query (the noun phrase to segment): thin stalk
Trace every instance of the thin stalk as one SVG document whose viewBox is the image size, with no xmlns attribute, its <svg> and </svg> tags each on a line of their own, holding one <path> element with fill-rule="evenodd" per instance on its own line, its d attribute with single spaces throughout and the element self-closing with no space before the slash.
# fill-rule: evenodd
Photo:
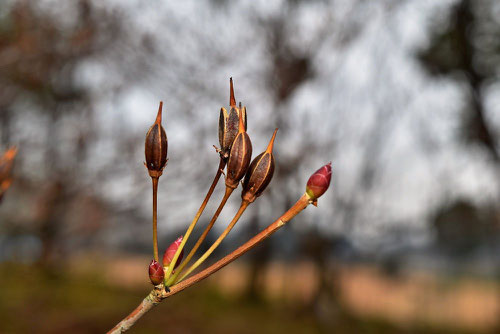
<svg viewBox="0 0 500 334">
<path fill-rule="evenodd" d="M 234 188 L 227 187 L 223 198 L 222 199 L 220 204 L 209 223 L 202 234 L 197 241 L 193 248 L 190 252 L 185 259 L 176 270 L 175 274 L 167 281 L 166 285 L 169 286 L 173 284 L 184 268 L 185 268 L 207 236 L 225 205 L 230 196 L 234 190 Z"/>
<path fill-rule="evenodd" d="M 158 182 L 158 178 L 156 177 L 152 177 L 153 197 L 153 247 L 154 257 L 155 261 L 159 261 L 158 253 L 158 249 L 157 228 L 157 200 Z"/>
<path fill-rule="evenodd" d="M 179 256 L 194 228 L 205 208 L 219 180 L 226 163 L 221 157 L 217 171 L 217 172 L 204 200 L 201 205 L 198 211 L 192 221 L 183 237 L 183 239 L 176 252 L 171 262 L 175 264 Z M 165 281 L 168 281 L 172 273 L 174 265 L 168 267 L 168 269 L 165 274 Z"/>
<path fill-rule="evenodd" d="M 280 217 L 263 230 L 237 249 L 202 271 L 175 285 L 170 288 L 170 292 L 168 292 L 162 297 L 167 298 L 181 291 L 206 278 L 243 255 L 282 227 L 299 213 L 307 207 L 307 205 L 312 203 L 311 197 L 304 193 L 300 199 L 286 212 Z"/>
<path fill-rule="evenodd" d="M 210 266 L 202 271 L 171 287 L 169 293 L 164 289 L 160 291 L 153 290 L 137 308 L 115 326 L 108 334 L 122 333 L 129 329 L 146 313 L 155 305 L 162 300 L 176 294 L 208 277 L 235 260 L 253 248 L 282 227 L 299 213 L 307 207 L 312 201 L 308 195 L 304 194 L 291 208 L 269 226 L 237 249 Z"/>
<path fill-rule="evenodd" d="M 179 280 L 180 282 L 185 278 L 194 270 L 206 260 L 210 255 L 219 245 L 228 234 L 237 222 L 246 209 L 250 203 L 247 201 L 242 201 L 239 209 L 234 217 L 230 223 L 227 227 L 219 237 L 205 253 L 193 264 Z"/>
</svg>

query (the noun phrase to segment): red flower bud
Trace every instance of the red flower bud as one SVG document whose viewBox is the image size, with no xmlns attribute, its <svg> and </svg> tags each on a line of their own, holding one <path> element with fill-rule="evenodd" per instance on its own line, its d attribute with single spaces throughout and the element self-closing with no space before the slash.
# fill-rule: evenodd
<svg viewBox="0 0 500 334">
<path fill-rule="evenodd" d="M 152 284 L 157 285 L 162 283 L 164 279 L 164 272 L 163 268 L 157 261 L 153 260 L 152 260 L 149 266 L 149 277 L 152 283 Z"/>
<path fill-rule="evenodd" d="M 307 183 L 306 189 L 306 193 L 314 200 L 320 197 L 324 193 L 325 193 L 328 188 L 330 184 L 332 170 L 331 167 L 331 162 L 318 169 L 310 178 Z"/>
<path fill-rule="evenodd" d="M 173 259 L 175 254 L 181 243 L 183 239 L 183 236 L 181 236 L 175 240 L 167 249 L 164 253 L 163 258 L 163 266 L 166 267 L 170 265 Z M 174 269 L 179 265 L 182 260 L 184 252 L 184 249 L 182 249 L 174 267 Z"/>
<path fill-rule="evenodd" d="M 167 157 L 168 143 L 165 131 L 161 124 L 162 116 L 162 101 L 160 104 L 156 120 L 147 133 L 145 143 L 145 150 L 146 166 L 151 177 L 158 177 L 162 175 L 163 168 L 164 168 L 167 161 Z"/>
</svg>

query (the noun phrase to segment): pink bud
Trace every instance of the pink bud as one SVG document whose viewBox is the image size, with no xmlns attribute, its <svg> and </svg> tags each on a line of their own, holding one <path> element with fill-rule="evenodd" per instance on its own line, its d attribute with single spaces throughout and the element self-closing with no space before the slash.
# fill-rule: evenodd
<svg viewBox="0 0 500 334">
<path fill-rule="evenodd" d="M 331 162 L 318 169 L 314 174 L 312 174 L 307 183 L 306 190 L 307 194 L 314 200 L 320 197 L 324 193 L 325 193 L 328 188 L 330 184 L 332 170 L 331 167 Z"/>
<path fill-rule="evenodd" d="M 165 267 L 169 266 L 173 259 L 175 254 L 179 247 L 183 239 L 183 236 L 180 236 L 170 245 L 164 253 L 163 258 L 163 266 Z M 184 252 L 183 248 L 178 258 L 174 267 L 174 269 L 179 265 L 182 260 Z"/>
<path fill-rule="evenodd" d="M 163 282 L 164 276 L 164 272 L 163 268 L 157 261 L 153 260 L 152 260 L 149 266 L 149 275 L 151 282 L 155 285 L 161 284 Z"/>
</svg>

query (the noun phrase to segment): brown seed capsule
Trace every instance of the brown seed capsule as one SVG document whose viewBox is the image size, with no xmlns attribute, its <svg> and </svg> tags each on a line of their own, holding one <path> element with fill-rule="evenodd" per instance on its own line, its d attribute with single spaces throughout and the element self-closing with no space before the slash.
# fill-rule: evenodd
<svg viewBox="0 0 500 334">
<path fill-rule="evenodd" d="M 221 147 L 219 153 L 224 160 L 227 160 L 229 156 L 231 147 L 238 133 L 239 124 L 239 120 L 240 116 L 243 117 L 244 125 L 246 131 L 247 127 L 247 123 L 246 108 L 241 106 L 241 102 L 239 106 L 240 107 L 236 107 L 236 101 L 234 96 L 234 92 L 232 78 L 230 78 L 230 109 L 229 114 L 225 108 L 221 108 L 219 120 L 219 142 Z"/>
<path fill-rule="evenodd" d="M 244 176 L 248 168 L 250 162 L 252 151 L 252 147 L 250 139 L 245 130 L 243 118 L 239 117 L 239 131 L 232 145 L 229 156 L 227 165 L 226 186 L 233 189 L 237 187 L 239 182 Z"/>
<path fill-rule="evenodd" d="M 151 177 L 158 177 L 162 175 L 163 168 L 164 168 L 167 161 L 167 157 L 168 143 L 166 134 L 161 124 L 162 116 L 162 101 L 160 104 L 156 120 L 155 122 L 148 131 L 146 135 L 145 146 L 145 150 L 146 166 Z"/>
<path fill-rule="evenodd" d="M 275 167 L 274 156 L 272 152 L 277 130 L 276 128 L 266 150 L 255 158 L 251 163 L 243 183 L 242 199 L 251 203 L 258 197 L 259 197 L 271 181 Z"/>
</svg>

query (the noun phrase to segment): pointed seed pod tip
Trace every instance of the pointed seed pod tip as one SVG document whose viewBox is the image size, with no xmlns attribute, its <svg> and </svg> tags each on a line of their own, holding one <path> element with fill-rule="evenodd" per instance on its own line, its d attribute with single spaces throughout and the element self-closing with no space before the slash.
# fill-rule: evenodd
<svg viewBox="0 0 500 334">
<path fill-rule="evenodd" d="M 278 129 L 279 128 L 275 128 L 275 129 L 273 133 L 272 137 L 267 147 L 265 152 L 268 153 L 272 153 L 273 148 L 276 136 Z"/>
<path fill-rule="evenodd" d="M 238 123 L 239 121 L 238 128 L 238 133 L 247 131 L 246 130 L 245 121 L 245 115 L 243 115 L 242 109 L 240 109 L 238 115 Z"/>
<path fill-rule="evenodd" d="M 232 76 L 230 79 L 230 97 L 229 104 L 231 107 L 235 107 L 236 106 L 236 102 L 234 94 L 233 81 Z"/>
<path fill-rule="evenodd" d="M 164 102 L 160 101 L 159 107 L 157 115 L 155 122 L 155 124 L 160 124 L 161 126 L 162 116 L 162 111 L 163 103 Z"/>
</svg>

